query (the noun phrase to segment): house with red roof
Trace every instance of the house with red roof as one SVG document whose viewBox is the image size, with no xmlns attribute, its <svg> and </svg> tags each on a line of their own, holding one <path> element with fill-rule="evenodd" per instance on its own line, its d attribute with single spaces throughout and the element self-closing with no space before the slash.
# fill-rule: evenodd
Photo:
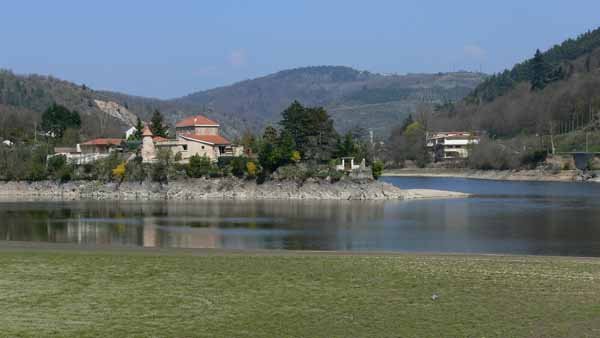
<svg viewBox="0 0 600 338">
<path fill-rule="evenodd" d="M 117 138 L 99 138 L 91 140 L 78 144 L 82 154 L 90 154 L 94 153 L 101 154 L 107 154 L 113 151 L 120 149 L 121 145 L 124 140 Z"/>
<path fill-rule="evenodd" d="M 243 154 L 243 148 L 232 144 L 231 142 L 220 134 L 220 127 L 219 123 L 200 115 L 186 118 L 176 123 L 176 139 L 155 138 L 147 127 L 144 131 L 144 138 L 142 144 L 142 156 L 145 162 L 151 162 L 155 159 L 157 150 L 168 148 L 175 155 L 180 154 L 182 161 L 187 161 L 193 155 L 205 156 L 216 162 L 220 157 L 229 156 L 239 156 Z"/>
<path fill-rule="evenodd" d="M 65 156 L 66 160 L 71 163 L 80 165 L 93 162 L 107 157 L 114 152 L 119 152 L 123 151 L 123 139 L 115 138 L 97 138 L 78 144 L 74 147 L 56 147 L 53 154 L 48 157 L 59 156 Z"/>
</svg>

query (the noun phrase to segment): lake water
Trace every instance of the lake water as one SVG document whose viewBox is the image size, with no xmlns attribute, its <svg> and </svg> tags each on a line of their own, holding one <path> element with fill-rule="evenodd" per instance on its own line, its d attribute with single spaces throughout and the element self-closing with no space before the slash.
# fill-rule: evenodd
<svg viewBox="0 0 600 338">
<path fill-rule="evenodd" d="M 372 202 L 350 201 L 258 201 L 146 202 L 30 202 L 0 203 L 0 240 L 12 241 L 59 242 L 76 243 L 83 245 L 197 248 L 384 251 L 488 253 L 600 256 L 600 184 L 529 182 L 510 182 L 441 178 L 388 178 L 383 179 L 404 188 L 425 188 L 461 191 L 475 194 L 473 198 L 439 200 Z"/>
</svg>

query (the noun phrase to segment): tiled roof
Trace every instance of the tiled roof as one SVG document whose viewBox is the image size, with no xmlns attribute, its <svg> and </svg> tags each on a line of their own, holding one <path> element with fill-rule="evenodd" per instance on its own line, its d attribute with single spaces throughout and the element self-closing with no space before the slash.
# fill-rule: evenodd
<svg viewBox="0 0 600 338">
<path fill-rule="evenodd" d="M 218 145 L 229 145 L 230 141 L 219 135 L 209 135 L 187 134 L 181 134 L 180 137 L 181 137 L 206 143 Z"/>
<path fill-rule="evenodd" d="M 142 136 L 153 136 L 153 134 L 150 129 L 148 125 L 145 125 L 145 126 L 142 132 Z"/>
<path fill-rule="evenodd" d="M 85 146 L 100 145 L 120 145 L 123 141 L 122 139 L 114 138 L 97 138 L 99 139 L 95 139 L 82 143 L 81 145 Z"/>
<path fill-rule="evenodd" d="M 183 127 L 204 126 L 219 126 L 219 124 L 218 123 L 203 116 L 199 115 L 198 116 L 194 116 L 186 118 L 176 123 L 176 127 Z"/>
<path fill-rule="evenodd" d="M 153 136 L 153 141 L 156 142 L 163 142 L 170 141 L 169 139 L 159 136 L 155 136 L 154 138 Z"/>
</svg>

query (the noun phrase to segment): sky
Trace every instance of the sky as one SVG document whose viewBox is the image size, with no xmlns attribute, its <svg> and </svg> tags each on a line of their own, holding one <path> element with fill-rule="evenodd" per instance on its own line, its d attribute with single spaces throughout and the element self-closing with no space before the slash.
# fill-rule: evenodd
<svg viewBox="0 0 600 338">
<path fill-rule="evenodd" d="M 544 49 L 599 26 L 600 0 L 514 0 L 492 1 L 470 0 L 361 0 L 199 0 L 195 1 L 113 0 L 92 1 L 70 0 L 4 1 L 0 9 L 0 67 L 22 74 L 36 73 L 50 75 L 98 89 L 113 90 L 135 95 L 163 98 L 179 97 L 196 91 L 213 88 L 291 68 L 319 65 L 342 65 L 380 73 L 442 72 L 460 70 L 498 72 L 532 56 L 536 48 Z"/>
</svg>

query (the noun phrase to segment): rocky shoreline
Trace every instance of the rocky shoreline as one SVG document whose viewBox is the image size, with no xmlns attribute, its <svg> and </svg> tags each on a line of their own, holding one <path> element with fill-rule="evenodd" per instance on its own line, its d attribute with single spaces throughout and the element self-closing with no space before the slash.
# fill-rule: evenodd
<svg viewBox="0 0 600 338">
<path fill-rule="evenodd" d="M 261 184 L 251 181 L 233 178 L 215 178 L 213 179 L 195 179 L 176 181 L 165 184 L 147 182 L 141 183 L 104 183 L 97 181 L 84 181 L 61 183 L 51 181 L 31 182 L 8 182 L 0 183 L 0 200 L 46 200 L 50 201 L 71 200 L 215 200 L 223 199 L 242 200 L 364 200 L 405 200 L 435 198 L 461 198 L 469 196 L 462 193 L 432 190 L 404 190 L 388 183 L 370 180 L 344 180 L 334 183 L 325 180 L 309 179 L 303 182 L 289 181 L 269 181 Z"/>
<path fill-rule="evenodd" d="M 600 177 L 597 173 L 591 172 L 585 173 L 579 170 L 563 170 L 556 172 L 541 170 L 470 170 L 466 169 L 462 170 L 446 169 L 398 169 L 396 170 L 389 170 L 385 172 L 383 176 L 394 177 L 432 177 L 463 178 L 493 180 L 516 181 L 536 181 L 559 182 L 581 182 L 600 183 Z"/>
</svg>

